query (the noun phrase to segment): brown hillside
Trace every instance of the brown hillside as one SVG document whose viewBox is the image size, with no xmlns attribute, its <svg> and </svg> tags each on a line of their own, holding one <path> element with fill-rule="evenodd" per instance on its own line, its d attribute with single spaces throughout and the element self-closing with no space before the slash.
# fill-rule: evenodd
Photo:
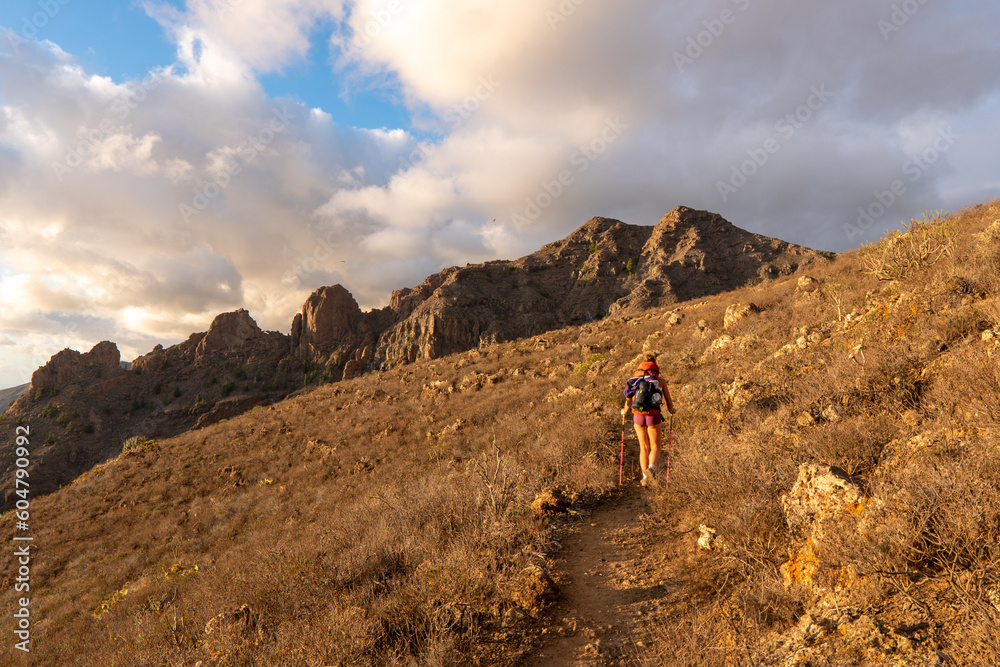
<svg viewBox="0 0 1000 667">
<path fill-rule="evenodd" d="M 388 370 L 320 388 L 175 438 L 131 443 L 125 453 L 56 493 L 30 501 L 32 653 L 16 659 L 26 665 L 564 665 L 994 665 L 1000 661 L 1000 369 L 1000 220 L 1000 202 L 925 221 L 809 272 L 637 315 L 625 315 Z M 677 404 L 669 485 L 640 490 L 635 483 L 634 435 L 628 435 L 627 485 L 617 493 L 620 389 L 643 350 L 658 350 Z M 14 608 L 14 556 L 7 550 L 2 604 Z M 4 515 L 7 534 L 18 534 L 13 513 Z"/>
</svg>

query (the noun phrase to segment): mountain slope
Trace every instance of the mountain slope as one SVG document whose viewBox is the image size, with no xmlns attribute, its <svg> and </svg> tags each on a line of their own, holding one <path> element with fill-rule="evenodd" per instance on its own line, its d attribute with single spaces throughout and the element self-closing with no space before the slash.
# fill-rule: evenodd
<svg viewBox="0 0 1000 667">
<path fill-rule="evenodd" d="M 585 632 L 587 624 L 545 614 L 558 595 L 559 543 L 587 545 L 563 530 L 587 528 L 592 503 L 614 502 L 619 460 L 621 387 L 643 350 L 658 350 L 676 403 L 670 485 L 638 491 L 647 508 L 621 537 L 626 560 L 587 570 L 629 590 L 629 607 L 601 610 L 598 636 L 567 644 L 586 653 L 562 658 L 598 664 L 747 665 L 993 665 L 1000 659 L 1000 374 L 996 361 L 1000 352 L 1000 202 L 988 202 L 944 219 L 929 220 L 810 272 L 635 315 L 617 317 L 397 368 L 327 386 L 175 438 L 141 443 L 62 490 L 31 502 L 32 651 L 23 664 L 383 665 L 414 664 L 545 664 L 535 650 L 561 645 L 551 634 Z M 548 519 L 529 510 L 538 493 L 556 486 L 563 499 Z M 2 602 L 14 608 L 15 556 L 7 550 Z M 626 482 L 635 485 L 635 467 L 627 466 Z M 637 449 L 629 433 L 629 462 Z"/>
</svg>

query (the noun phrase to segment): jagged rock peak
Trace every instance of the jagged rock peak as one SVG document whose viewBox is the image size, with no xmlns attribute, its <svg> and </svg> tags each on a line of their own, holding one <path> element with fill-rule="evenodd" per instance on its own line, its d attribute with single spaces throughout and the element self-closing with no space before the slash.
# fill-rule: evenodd
<svg viewBox="0 0 1000 667">
<path fill-rule="evenodd" d="M 216 316 L 205 335 L 198 344 L 195 356 L 200 357 L 221 350 L 237 348 L 260 336 L 262 332 L 256 323 L 245 309 L 239 309 L 233 312 L 223 313 Z"/>
<path fill-rule="evenodd" d="M 310 295 L 303 305 L 302 312 L 296 315 L 292 325 L 291 338 L 291 347 L 302 359 L 313 359 L 320 351 L 336 347 L 341 340 L 355 332 L 364 315 L 356 301 L 349 291 L 339 284 L 319 288 Z"/>
<path fill-rule="evenodd" d="M 578 228 L 565 239 L 567 242 L 589 240 L 606 232 L 633 226 L 616 219 L 601 217 L 597 216 L 592 218 Z"/>
<path fill-rule="evenodd" d="M 734 225 L 720 215 L 709 211 L 692 209 L 684 206 L 678 206 L 663 216 L 656 228 L 673 228 L 679 230 L 694 227 L 704 230 L 716 230 L 714 231 L 737 229 Z"/>
<path fill-rule="evenodd" d="M 82 353 L 67 348 L 54 355 L 48 362 L 33 373 L 29 392 L 33 392 L 42 387 L 57 387 L 75 382 L 97 372 L 125 373 L 120 366 L 120 352 L 114 343 L 103 340 L 86 353 Z"/>
</svg>

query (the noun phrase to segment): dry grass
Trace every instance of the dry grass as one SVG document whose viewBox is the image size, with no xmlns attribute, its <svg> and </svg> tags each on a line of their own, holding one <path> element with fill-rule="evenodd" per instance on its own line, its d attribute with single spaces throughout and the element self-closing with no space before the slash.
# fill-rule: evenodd
<svg viewBox="0 0 1000 667">
<path fill-rule="evenodd" d="M 527 509 L 538 490 L 557 485 L 576 497 L 598 497 L 617 481 L 620 388 L 642 350 L 657 350 L 678 408 L 670 487 L 653 495 L 658 525 L 716 528 L 726 550 L 691 554 L 667 565 L 687 592 L 646 638 L 639 663 L 680 665 L 759 665 L 774 634 L 785 633 L 847 568 L 859 575 L 843 604 L 891 623 L 928 623 L 917 650 L 944 653 L 962 665 L 1000 662 L 1000 460 L 997 421 L 1000 416 L 1000 349 L 985 333 L 1000 324 L 998 203 L 990 202 L 919 225 L 859 253 L 847 253 L 812 274 L 823 286 L 811 295 L 799 291 L 796 276 L 633 318 L 611 319 L 326 386 L 220 424 L 152 444 L 133 442 L 127 454 L 31 506 L 39 529 L 32 584 L 36 588 L 35 652 L 23 664 L 101 665 L 426 665 L 515 664 L 529 645 L 518 614 L 525 569 L 551 548 L 550 526 Z M 785 523 L 780 500 L 805 461 L 837 466 L 868 480 L 868 509 L 822 546 L 816 588 L 785 588 L 779 568 L 797 542 Z M 727 305 L 750 300 L 762 309 L 726 330 L 722 324 Z M 856 649 L 831 646 L 830 664 L 849 664 Z M 884 275 L 906 248 L 892 281 Z M 9 576 L 2 591 L 10 604 Z"/>
</svg>

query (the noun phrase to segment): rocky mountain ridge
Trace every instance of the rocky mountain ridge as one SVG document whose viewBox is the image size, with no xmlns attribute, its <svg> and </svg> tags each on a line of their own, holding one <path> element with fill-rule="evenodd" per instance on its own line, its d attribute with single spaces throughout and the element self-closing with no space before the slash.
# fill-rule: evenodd
<svg viewBox="0 0 1000 667">
<path fill-rule="evenodd" d="M 33 374 L 30 386 L 11 406 L 0 429 L 4 434 L 16 424 L 30 424 L 40 443 L 44 469 L 33 472 L 35 492 L 46 493 L 121 451 L 122 443 L 130 437 L 165 437 L 231 417 L 258 405 L 270 404 L 309 384 L 339 381 L 423 359 L 432 359 L 494 343 L 514 340 L 597 319 L 609 314 L 624 315 L 733 289 L 747 283 L 790 274 L 798 268 L 827 261 L 823 253 L 741 230 L 716 214 L 678 206 L 654 226 L 639 226 L 597 216 L 566 237 L 520 259 L 447 268 L 417 286 L 394 291 L 386 307 L 364 313 L 348 290 L 339 285 L 321 287 L 310 295 L 292 322 L 289 335 L 261 330 L 245 309 L 218 315 L 206 332 L 192 334 L 187 341 L 165 348 L 159 345 L 123 370 L 117 346 L 105 340 L 86 353 L 63 349 Z M 11 474 L 0 480 L 0 493 L 9 497 Z"/>
<path fill-rule="evenodd" d="M 435 358 L 492 343 L 509 341 L 613 315 L 632 314 L 741 287 L 746 283 L 779 277 L 826 259 L 823 253 L 742 230 L 715 213 L 679 207 L 664 216 L 656 226 L 639 226 L 596 216 L 565 238 L 515 261 L 495 261 L 446 269 L 427 278 L 420 286 L 394 291 L 387 307 L 364 313 L 343 286 L 324 287 L 311 295 L 292 325 L 291 346 L 297 358 L 320 364 L 331 379 L 349 378 L 367 370 L 384 369 L 423 358 Z"/>
</svg>

